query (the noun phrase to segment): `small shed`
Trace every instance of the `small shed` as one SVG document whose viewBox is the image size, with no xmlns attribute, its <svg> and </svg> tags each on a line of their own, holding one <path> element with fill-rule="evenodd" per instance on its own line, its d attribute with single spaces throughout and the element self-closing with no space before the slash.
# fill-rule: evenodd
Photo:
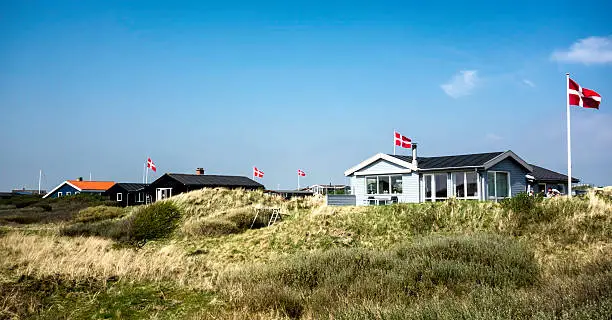
<svg viewBox="0 0 612 320">
<path fill-rule="evenodd" d="M 129 206 L 145 204 L 147 196 L 151 197 L 151 195 L 146 193 L 146 188 L 149 184 L 137 183 L 115 183 L 111 188 L 107 190 L 105 194 L 109 197 L 110 200 L 118 202 L 122 206 Z"/>
</svg>

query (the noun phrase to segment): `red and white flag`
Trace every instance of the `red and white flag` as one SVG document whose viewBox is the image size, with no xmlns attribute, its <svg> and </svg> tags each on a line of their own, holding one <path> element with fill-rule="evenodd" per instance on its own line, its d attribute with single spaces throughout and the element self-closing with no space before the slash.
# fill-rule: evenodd
<svg viewBox="0 0 612 320">
<path fill-rule="evenodd" d="M 153 171 L 156 172 L 156 166 L 150 158 L 148 158 L 147 161 L 147 168 L 149 168 Z"/>
<path fill-rule="evenodd" d="M 300 176 L 302 177 L 306 176 L 305 172 L 299 169 L 298 169 L 297 173 L 299 177 Z"/>
<path fill-rule="evenodd" d="M 598 109 L 601 102 L 601 96 L 596 92 L 587 88 L 583 88 L 570 78 L 569 81 L 568 93 L 569 97 L 569 104 L 586 108 L 593 108 Z"/>
<path fill-rule="evenodd" d="M 394 132 L 394 137 L 395 145 L 404 148 L 411 148 L 411 139 L 405 136 L 404 136 L 397 132 Z"/>
<path fill-rule="evenodd" d="M 260 170 L 256 167 L 253 167 L 253 175 L 254 177 L 263 178 L 264 174 L 264 172 Z"/>
</svg>

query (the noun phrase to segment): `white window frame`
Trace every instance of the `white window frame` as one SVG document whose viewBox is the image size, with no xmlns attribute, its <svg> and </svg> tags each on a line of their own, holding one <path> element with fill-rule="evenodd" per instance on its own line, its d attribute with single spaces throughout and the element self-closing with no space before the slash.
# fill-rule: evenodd
<svg viewBox="0 0 612 320">
<path fill-rule="evenodd" d="M 70 196 L 71 194 L 71 192 L 66 192 L 65 194 L 66 196 Z"/>
<path fill-rule="evenodd" d="M 423 177 L 423 193 L 424 201 L 428 201 L 435 202 L 439 200 L 446 200 L 449 198 L 448 193 L 449 183 L 448 172 L 436 172 L 438 173 L 424 174 Z M 446 175 L 446 180 L 445 178 L 447 189 L 447 193 L 446 197 L 436 197 L 436 190 L 435 175 Z M 425 192 L 426 190 L 426 185 L 425 180 L 429 175 L 431 178 L 431 197 L 427 197 Z"/>
<path fill-rule="evenodd" d="M 480 191 L 479 176 L 478 172 L 472 171 L 459 171 L 455 172 L 451 172 L 452 196 L 458 199 L 473 200 L 473 199 L 477 200 L 479 199 Z M 464 195 L 467 195 L 467 175 L 468 173 L 472 173 L 476 174 L 476 182 L 477 186 L 476 195 L 474 196 L 470 196 L 458 197 L 456 193 L 456 183 L 455 174 L 459 174 L 459 173 L 463 174 L 464 184 L 463 188 L 464 190 Z"/>
<path fill-rule="evenodd" d="M 62 197 L 63 196 L 63 192 L 58 192 L 57 195 L 57 197 Z"/>
<path fill-rule="evenodd" d="M 116 195 L 117 199 L 116 200 L 117 202 L 121 202 L 122 200 L 122 193 L 117 193 Z"/>
<path fill-rule="evenodd" d="M 143 192 L 138 192 L 137 194 L 137 198 L 136 202 L 144 202 L 144 197 Z"/>
<path fill-rule="evenodd" d="M 74 195 L 75 193 L 75 195 L 80 194 L 80 191 L 75 191 Z"/>
<path fill-rule="evenodd" d="M 511 175 L 509 171 L 497 171 L 489 170 L 491 171 L 487 171 L 487 186 L 486 199 L 495 201 L 512 197 L 511 180 Z M 496 179 L 497 173 L 503 173 L 507 174 L 508 188 L 508 197 L 501 197 L 497 196 L 497 186 Z M 489 196 L 489 180 L 488 173 L 494 173 L 494 183 L 493 183 L 495 187 L 495 196 L 493 197 Z"/>
<path fill-rule="evenodd" d="M 403 175 L 392 174 L 390 175 L 372 175 L 364 176 L 364 182 L 365 194 L 368 196 L 393 195 L 399 195 L 403 194 L 404 189 L 403 180 Z M 386 178 L 388 179 L 389 185 L 389 193 L 378 193 L 379 187 L 379 180 L 381 177 Z M 394 193 L 393 190 L 393 186 L 391 183 L 391 178 L 393 177 L 399 177 L 402 182 L 402 192 L 400 193 Z M 368 189 L 367 180 L 369 178 L 376 178 L 376 192 L 374 193 L 368 193 Z"/>
</svg>

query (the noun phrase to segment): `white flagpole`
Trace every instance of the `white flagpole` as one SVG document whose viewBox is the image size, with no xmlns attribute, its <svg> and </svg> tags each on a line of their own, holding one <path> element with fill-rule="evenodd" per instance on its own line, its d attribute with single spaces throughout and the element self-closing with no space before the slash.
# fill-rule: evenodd
<svg viewBox="0 0 612 320">
<path fill-rule="evenodd" d="M 41 191 L 41 184 L 42 174 L 42 170 L 39 171 L 39 176 L 38 191 L 38 195 L 40 195 Z"/>
<path fill-rule="evenodd" d="M 148 161 L 149 157 L 147 157 L 146 170 L 145 180 L 145 184 L 148 184 L 148 174 L 149 170 Z"/>
<path fill-rule="evenodd" d="M 569 198 L 573 197 L 572 196 L 572 173 L 571 152 L 571 133 L 570 128 L 571 130 L 570 121 L 570 104 L 568 91 L 569 89 L 569 73 L 566 73 L 566 100 L 567 122 L 567 148 L 568 170 L 568 184 L 567 193 Z"/>
<path fill-rule="evenodd" d="M 144 185 L 145 182 L 145 175 L 147 164 L 147 162 L 145 161 L 143 169 L 143 173 L 142 180 Z"/>
<path fill-rule="evenodd" d="M 298 180 L 297 178 L 298 182 L 297 189 L 299 192 L 300 186 L 300 175 L 299 172 L 297 176 Z"/>
</svg>

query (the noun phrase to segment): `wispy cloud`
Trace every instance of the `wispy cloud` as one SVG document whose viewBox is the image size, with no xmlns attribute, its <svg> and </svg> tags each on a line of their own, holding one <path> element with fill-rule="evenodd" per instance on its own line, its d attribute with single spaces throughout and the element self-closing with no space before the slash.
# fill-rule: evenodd
<svg viewBox="0 0 612 320">
<path fill-rule="evenodd" d="M 485 139 L 491 141 L 498 141 L 503 139 L 504 138 L 496 134 L 492 133 L 488 133 L 485 135 Z"/>
<path fill-rule="evenodd" d="M 528 79 L 523 79 L 522 82 L 528 86 L 533 88 L 537 86 L 533 83 L 533 82 Z"/>
<path fill-rule="evenodd" d="M 551 58 L 556 61 L 573 63 L 594 64 L 599 64 L 612 63 L 612 36 L 602 37 L 593 36 L 579 40 L 570 46 L 569 50 L 556 51 L 552 53 Z"/>
<path fill-rule="evenodd" d="M 451 78 L 449 82 L 441 85 L 441 87 L 447 95 L 455 99 L 464 96 L 470 95 L 473 91 L 475 87 L 479 80 L 478 75 L 476 70 L 463 70 Z"/>
</svg>

